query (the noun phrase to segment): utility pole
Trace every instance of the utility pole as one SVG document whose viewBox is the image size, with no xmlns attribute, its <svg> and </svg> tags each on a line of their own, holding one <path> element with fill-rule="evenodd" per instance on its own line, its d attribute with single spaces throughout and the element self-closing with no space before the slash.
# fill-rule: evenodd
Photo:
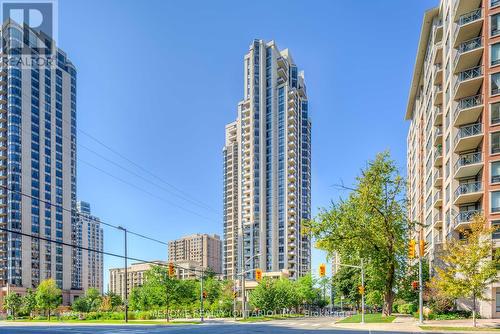
<svg viewBox="0 0 500 334">
<path fill-rule="evenodd" d="M 127 229 L 121 226 L 118 226 L 118 229 L 124 231 L 124 266 L 125 286 L 124 291 L 125 301 L 124 299 L 125 307 L 125 322 L 128 323 L 128 272 L 127 265 L 128 267 L 127 260 Z"/>
<path fill-rule="evenodd" d="M 422 259 L 424 251 L 424 242 L 422 238 L 422 232 L 420 236 L 419 249 L 419 324 L 423 324 L 423 288 Z"/>
<path fill-rule="evenodd" d="M 204 308 L 203 301 L 204 303 L 203 289 L 203 285 L 204 273 L 202 270 L 200 289 L 200 314 L 201 322 L 205 321 L 204 320 Z"/>
<path fill-rule="evenodd" d="M 364 261 L 365 260 L 361 259 L 361 282 L 363 290 L 362 297 L 362 316 L 361 323 L 364 324 L 365 322 L 365 292 L 364 287 L 365 289 L 364 280 L 364 274 L 365 276 L 364 267 Z"/>
</svg>

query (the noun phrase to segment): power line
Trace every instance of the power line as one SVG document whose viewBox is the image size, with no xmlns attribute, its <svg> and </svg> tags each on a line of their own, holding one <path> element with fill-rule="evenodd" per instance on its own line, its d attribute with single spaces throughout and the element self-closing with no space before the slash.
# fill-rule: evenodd
<svg viewBox="0 0 500 334">
<path fill-rule="evenodd" d="M 49 201 L 22 192 L 17 190 L 12 189 L 7 186 L 0 184 L 0 188 L 6 189 L 7 191 L 14 192 L 21 195 L 36 201 L 49 205 L 53 207 L 60 208 L 64 211 L 81 216 L 85 216 L 86 214 L 75 211 L 53 203 Z M 166 245 L 169 245 L 166 242 L 150 237 L 141 234 L 136 232 L 130 231 L 127 228 L 127 232 L 140 237 Z M 120 227 L 109 223 L 104 222 L 99 219 L 99 222 L 104 225 L 110 227 L 117 229 L 120 229 Z"/>
<path fill-rule="evenodd" d="M 155 261 L 149 261 L 141 259 L 122 255 L 109 252 L 102 250 L 94 249 L 61 241 L 22 232 L 2 227 L 0 227 L 0 231 L 3 231 L 9 233 L 16 234 L 34 239 L 41 240 L 47 242 L 79 249 L 97 253 L 104 255 L 107 255 L 124 259 L 136 261 L 142 263 L 159 265 L 160 266 L 168 266 L 168 264 L 159 263 Z M 173 266 L 177 268 L 194 272 L 199 272 L 204 273 L 208 270 L 201 269 L 191 268 L 185 268 L 173 262 L 172 261 Z M 219 275 L 223 273 L 217 272 L 213 272 Z"/>
</svg>

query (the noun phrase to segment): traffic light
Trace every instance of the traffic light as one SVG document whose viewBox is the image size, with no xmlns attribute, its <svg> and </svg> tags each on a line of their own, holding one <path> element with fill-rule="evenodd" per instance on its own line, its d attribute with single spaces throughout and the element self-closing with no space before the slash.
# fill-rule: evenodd
<svg viewBox="0 0 500 334">
<path fill-rule="evenodd" d="M 205 291 L 203 291 L 202 295 L 204 300 L 205 299 L 207 298 L 207 292 Z"/>
<path fill-rule="evenodd" d="M 360 294 L 363 295 L 364 295 L 365 290 L 364 286 L 360 285 L 358 288 Z"/>
<path fill-rule="evenodd" d="M 175 271 L 174 264 L 171 262 L 169 262 L 168 267 L 168 272 L 170 277 L 174 277 L 175 275 Z"/>
<path fill-rule="evenodd" d="M 237 292 L 233 292 L 233 299 L 236 299 L 238 294 Z"/>
<path fill-rule="evenodd" d="M 408 256 L 410 259 L 414 259 L 416 256 L 416 241 L 413 239 L 411 239 L 409 243 Z"/>
<path fill-rule="evenodd" d="M 412 281 L 411 286 L 412 284 L 412 289 L 414 290 L 418 290 L 419 286 L 419 283 L 416 281 Z"/>
<path fill-rule="evenodd" d="M 424 256 L 424 253 L 426 244 L 424 240 L 422 238 L 419 243 L 419 256 L 422 257 Z"/>
<path fill-rule="evenodd" d="M 255 268 L 255 277 L 256 281 L 260 282 L 262 279 L 262 270 L 257 268 L 256 270 Z"/>
<path fill-rule="evenodd" d="M 321 265 L 320 263 L 319 270 L 319 275 L 320 277 L 324 277 L 326 274 L 326 266 L 323 262 Z"/>
</svg>

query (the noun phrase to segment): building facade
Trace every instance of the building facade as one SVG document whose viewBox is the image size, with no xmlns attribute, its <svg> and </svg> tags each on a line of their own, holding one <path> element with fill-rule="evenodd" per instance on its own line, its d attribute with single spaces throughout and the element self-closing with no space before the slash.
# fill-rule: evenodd
<svg viewBox="0 0 500 334">
<path fill-rule="evenodd" d="M 37 56 L 37 48 L 49 47 L 54 52 L 52 64 L 25 64 L 12 62 L 0 68 L 0 183 L 3 187 L 0 191 L 0 227 L 56 241 L 72 242 L 72 233 L 75 225 L 76 191 L 76 69 L 63 51 L 57 48 L 51 39 L 30 29 L 25 30 L 11 20 L 2 25 L 2 40 L 3 56 L 14 57 L 26 52 Z M 35 288 L 43 279 L 52 278 L 63 291 L 63 303 L 69 303 L 73 293 L 72 270 L 72 249 L 58 244 L 0 230 L 0 290 L 22 292 L 27 288 Z M 25 43 L 27 38 L 30 42 L 29 47 Z"/>
<path fill-rule="evenodd" d="M 82 247 L 76 249 L 73 258 L 73 279 L 75 286 L 84 291 L 91 287 L 99 290 L 103 294 L 103 230 L 99 219 L 91 214 L 90 204 L 82 201 L 77 201 L 77 215 L 75 231 L 76 244 Z"/>
<path fill-rule="evenodd" d="M 308 109 L 308 102 L 303 72 L 299 70 L 287 48 L 280 51 L 274 42 L 254 40 L 244 58 L 244 98 L 238 105 L 238 115 L 236 121 L 226 125 L 226 141 L 223 149 L 224 167 L 224 276 L 235 279 L 238 272 L 249 270 L 249 278 L 253 277 L 255 268 L 260 268 L 265 272 L 288 270 L 290 279 L 295 279 L 311 270 L 311 242 L 309 237 L 301 234 L 302 220 L 311 218 L 311 125 Z"/>
<path fill-rule="evenodd" d="M 198 234 L 194 234 L 175 240 L 168 242 L 168 260 L 175 263 L 186 262 L 193 262 L 201 268 L 209 268 L 219 275 L 222 269 L 222 241 L 218 235 Z"/>
<path fill-rule="evenodd" d="M 425 253 L 431 265 L 438 265 L 437 256 L 447 238 L 460 238 L 462 229 L 466 228 L 475 214 L 484 214 L 490 224 L 500 224 L 500 66 L 500 0 L 441 0 L 438 7 L 428 10 L 424 16 L 405 118 L 410 121 L 407 143 L 407 163 L 409 187 L 409 218 L 413 221 L 423 223 L 424 227 L 417 231 L 426 241 Z M 494 284 L 488 290 L 491 301 L 481 303 L 480 311 L 482 318 L 500 317 L 500 284 Z M 493 239 L 495 248 L 500 235 L 494 234 Z"/>
<path fill-rule="evenodd" d="M 127 291 L 127 296 L 130 296 L 130 292 L 134 287 L 138 287 L 143 285 L 145 276 L 144 277 L 145 272 L 152 268 L 152 267 L 156 265 L 167 266 L 167 262 L 163 261 L 154 261 L 146 263 L 137 263 L 131 264 L 131 266 L 127 268 L 127 279 L 125 279 L 125 268 L 113 268 L 109 269 L 109 282 L 108 291 L 116 294 L 120 296 L 125 301 L 125 291 Z"/>
</svg>

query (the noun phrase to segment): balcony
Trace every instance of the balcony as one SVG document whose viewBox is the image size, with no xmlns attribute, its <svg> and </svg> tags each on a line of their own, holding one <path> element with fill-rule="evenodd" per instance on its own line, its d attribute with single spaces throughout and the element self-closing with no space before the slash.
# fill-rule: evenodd
<svg viewBox="0 0 500 334">
<path fill-rule="evenodd" d="M 476 8 L 471 11 L 460 16 L 457 21 L 457 27 L 455 31 L 454 47 L 457 47 L 461 42 L 469 40 L 479 35 L 483 24 L 483 13 L 482 8 Z"/>
<path fill-rule="evenodd" d="M 484 106 L 483 99 L 482 95 L 476 95 L 463 98 L 458 101 L 454 114 L 454 126 L 458 127 L 465 124 L 469 124 L 477 121 L 479 117 L 483 111 Z"/>
<path fill-rule="evenodd" d="M 434 77 L 434 84 L 438 84 L 442 82 L 443 76 L 443 72 L 442 63 L 438 63 L 434 65 L 435 72 Z"/>
<path fill-rule="evenodd" d="M 443 34 L 443 24 L 442 20 L 439 20 L 435 26 L 433 27 L 434 35 L 434 41 L 439 42 L 442 40 Z"/>
<path fill-rule="evenodd" d="M 434 148 L 433 157 L 434 155 L 434 166 L 437 167 L 442 166 L 442 147 L 439 146 Z"/>
<path fill-rule="evenodd" d="M 455 171 L 454 178 L 457 179 L 468 177 L 472 177 L 476 175 L 480 172 L 483 167 L 483 161 L 481 152 L 476 152 L 460 155 L 455 165 L 454 169 Z"/>
<path fill-rule="evenodd" d="M 434 227 L 437 227 L 442 225 L 443 220 L 443 216 L 441 212 L 439 212 L 435 214 L 434 219 Z"/>
<path fill-rule="evenodd" d="M 434 134 L 434 146 L 437 146 L 438 144 L 442 144 L 442 140 L 443 134 L 442 127 L 435 127 Z"/>
<path fill-rule="evenodd" d="M 454 61 L 454 72 L 457 73 L 464 71 L 464 70 L 472 68 L 478 65 L 481 59 L 483 51 L 483 43 L 482 36 L 480 36 L 469 40 L 462 43 L 458 46 L 456 55 Z"/>
<path fill-rule="evenodd" d="M 434 176 L 434 187 L 439 187 L 440 189 L 442 182 L 442 174 L 441 169 L 439 169 L 435 171 Z"/>
<path fill-rule="evenodd" d="M 441 42 L 437 42 L 434 47 L 434 51 L 433 60 L 434 64 L 441 63 L 442 63 L 443 47 L 443 43 Z"/>
<path fill-rule="evenodd" d="M 454 219 L 453 222 L 453 229 L 455 230 L 459 230 L 464 228 L 469 225 L 469 224 L 474 216 L 482 214 L 482 210 L 471 210 L 467 211 L 463 211 L 457 214 Z"/>
<path fill-rule="evenodd" d="M 443 117 L 442 108 L 439 106 L 435 106 L 433 111 L 434 117 L 434 124 L 437 125 L 442 125 L 443 121 Z"/>
<path fill-rule="evenodd" d="M 442 206 L 442 193 L 441 191 L 437 191 L 434 195 L 433 199 L 434 207 L 437 208 Z"/>
<path fill-rule="evenodd" d="M 472 203 L 476 202 L 481 198 L 483 194 L 482 189 L 482 182 L 468 182 L 466 183 L 461 183 L 455 191 L 455 196 L 454 205 L 458 205 L 466 203 Z"/>
<path fill-rule="evenodd" d="M 436 85 L 435 84 L 434 91 L 434 104 L 437 105 L 441 105 L 442 103 L 443 98 L 443 94 L 442 85 L 440 84 Z"/>
<path fill-rule="evenodd" d="M 476 95 L 479 91 L 482 85 L 483 81 L 483 70 L 482 66 L 477 66 L 458 73 L 454 88 L 455 93 L 454 98 L 455 100 L 470 96 Z"/>
<path fill-rule="evenodd" d="M 454 12 L 455 10 L 455 20 L 459 19 L 461 16 L 474 10 L 480 7 L 482 2 L 481 0 L 456 0 L 455 5 Z"/>
<path fill-rule="evenodd" d="M 457 153 L 463 151 L 476 149 L 481 142 L 483 138 L 482 123 L 475 123 L 477 124 L 472 124 L 460 127 L 455 137 L 454 144 L 454 152 Z"/>
</svg>

